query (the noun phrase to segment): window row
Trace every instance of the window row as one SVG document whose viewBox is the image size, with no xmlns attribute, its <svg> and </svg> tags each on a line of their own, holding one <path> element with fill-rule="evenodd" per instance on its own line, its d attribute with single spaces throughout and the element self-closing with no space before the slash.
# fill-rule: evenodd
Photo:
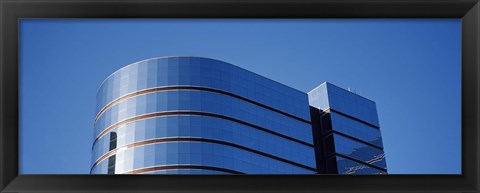
<svg viewBox="0 0 480 193">
<path fill-rule="evenodd" d="M 202 142 L 169 142 L 163 143 L 155 144 L 126 149 L 117 152 L 115 162 L 115 174 L 124 173 L 143 168 L 155 166 L 174 165 L 196 165 L 216 167 L 227 169 L 249 174 L 314 174 L 316 171 L 289 164 L 289 163 L 274 159 L 251 152 L 236 148 L 219 144 Z M 107 159 L 94 166 L 91 172 L 93 174 L 106 174 L 108 171 L 108 163 Z M 192 143 L 198 143 L 193 146 L 199 148 L 190 149 Z"/>
<path fill-rule="evenodd" d="M 144 174 L 231 174 L 231 173 L 219 171 L 210 170 L 202 169 L 172 169 L 168 170 L 164 170 L 149 172 L 141 173 Z"/>
<path fill-rule="evenodd" d="M 383 171 L 357 162 L 338 156 L 334 157 L 332 157 L 327 163 L 327 164 L 332 165 L 337 165 L 337 170 L 338 174 L 387 174 L 387 173 Z M 332 162 L 336 162 L 337 163 L 332 163 Z"/>
<path fill-rule="evenodd" d="M 334 112 L 330 112 L 330 114 L 332 129 L 364 141 L 383 148 L 381 133 L 379 129 L 372 127 L 368 125 L 355 120 L 344 116 Z"/>
<path fill-rule="evenodd" d="M 94 133 L 95 137 L 99 135 L 105 129 L 123 120 L 137 116 L 149 113 L 171 111 L 189 111 L 213 113 L 229 117 L 255 125 L 308 143 L 312 144 L 312 133 L 310 124 L 264 108 L 227 95 L 207 91 L 187 90 L 177 90 L 175 91 L 156 92 L 127 99 L 113 106 L 103 113 L 96 122 L 94 128 Z M 175 122 L 171 124 L 180 124 Z"/>
<path fill-rule="evenodd" d="M 309 120 L 308 103 L 308 99 L 306 94 L 294 89 L 253 73 L 230 64 L 214 60 L 202 58 L 195 58 L 181 57 L 179 58 L 168 58 L 156 59 L 137 63 L 126 67 L 114 73 L 104 81 L 97 94 L 97 112 L 112 100 L 129 93 L 148 88 L 172 85 L 188 85 L 201 86 L 218 89 L 233 93 L 267 105 L 280 110 L 303 118 Z"/>
<path fill-rule="evenodd" d="M 327 83 L 327 89 L 329 101 L 329 106 L 330 108 L 346 114 L 376 126 L 379 126 L 378 115 L 377 116 L 376 104 L 372 101 L 334 85 Z"/>
<path fill-rule="evenodd" d="M 113 130 L 95 142 L 92 155 L 92 163 L 103 155 L 112 150 L 112 147 L 119 148 L 137 142 L 157 138 L 180 137 L 190 137 L 220 140 L 236 144 L 289 160 L 302 164 L 315 167 L 314 151 L 313 147 L 302 144 L 241 124 L 231 121 L 214 117 L 202 116 L 166 116 L 132 122 Z M 189 147 L 193 149 L 199 147 Z"/>
<path fill-rule="evenodd" d="M 377 166 L 381 168 L 386 168 L 386 164 L 384 152 L 377 148 L 371 146 L 343 136 L 335 134 L 331 134 L 325 138 L 325 144 L 333 144 L 334 148 L 327 148 L 326 152 L 328 156 L 330 154 L 335 152 L 370 164 Z"/>
</svg>

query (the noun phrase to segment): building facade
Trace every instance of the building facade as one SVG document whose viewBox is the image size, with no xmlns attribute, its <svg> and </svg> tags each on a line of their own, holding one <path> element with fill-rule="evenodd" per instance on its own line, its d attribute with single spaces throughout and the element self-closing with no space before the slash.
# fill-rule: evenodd
<svg viewBox="0 0 480 193">
<path fill-rule="evenodd" d="M 91 174 L 257 174 L 315 174 L 316 169 L 313 140 L 311 130 L 308 96 L 304 93 L 230 64 L 212 59 L 193 57 L 164 57 L 141 61 L 127 66 L 115 72 L 102 83 L 97 95 L 97 115 L 95 119 L 92 164 Z"/>
<path fill-rule="evenodd" d="M 338 174 L 386 174 L 387 170 L 380 129 L 375 102 L 365 98 L 329 83 L 325 82 L 308 93 L 312 116 L 312 124 L 317 160 L 317 168 L 322 169 L 321 173 Z"/>
<path fill-rule="evenodd" d="M 352 164 L 341 159 L 365 165 L 371 169 L 359 169 L 352 173 L 382 173 L 373 169 L 386 168 L 384 158 L 379 161 L 367 160 L 371 154 L 370 148 L 350 154 L 337 148 L 330 149 L 322 147 L 323 141 L 332 146 L 339 147 L 346 144 L 350 147 L 350 143 L 339 140 L 337 134 L 341 137 L 354 136 L 346 139 L 360 139 L 369 144 L 381 149 L 381 138 L 370 140 L 355 132 L 334 132 L 333 137 L 337 143 L 330 143 L 332 137 L 327 137 L 326 129 L 318 127 L 327 121 L 325 114 L 333 115 L 321 105 L 336 105 L 311 98 L 316 95 L 307 94 L 228 63 L 212 59 L 197 57 L 160 57 L 133 63 L 111 74 L 101 85 L 97 94 L 97 106 L 94 127 L 94 140 L 92 150 L 92 163 L 91 174 L 301 174 L 336 173 L 332 168 L 336 167 L 338 173 L 348 173 L 337 168 L 343 167 L 356 167 Z M 344 114 L 355 112 L 349 120 L 358 121 L 378 129 L 378 118 L 370 112 L 355 110 L 356 106 L 333 108 Z M 333 132 L 344 127 L 331 127 Z M 315 133 L 322 137 L 320 144 Z M 328 95 L 336 92 L 327 92 Z"/>
</svg>

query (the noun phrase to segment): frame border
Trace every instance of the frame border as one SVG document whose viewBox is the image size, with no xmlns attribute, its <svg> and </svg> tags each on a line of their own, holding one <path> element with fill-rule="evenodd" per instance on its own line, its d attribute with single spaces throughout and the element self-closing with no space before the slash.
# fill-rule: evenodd
<svg viewBox="0 0 480 193">
<path fill-rule="evenodd" d="M 377 192 L 479 192 L 479 116 L 480 16 L 480 3 L 476 0 L 298 0 L 243 0 L 143 0 L 139 1 L 129 0 L 62 0 L 0 0 L 0 138 L 0 192 L 156 192 L 206 192 Z M 286 175 L 182 175 L 136 176 L 128 175 L 18 175 L 18 161 L 19 97 L 18 80 L 19 76 L 18 23 L 20 18 L 273 18 L 434 18 L 462 18 L 462 24 L 462 162 L 462 175 L 456 175 Z"/>
</svg>

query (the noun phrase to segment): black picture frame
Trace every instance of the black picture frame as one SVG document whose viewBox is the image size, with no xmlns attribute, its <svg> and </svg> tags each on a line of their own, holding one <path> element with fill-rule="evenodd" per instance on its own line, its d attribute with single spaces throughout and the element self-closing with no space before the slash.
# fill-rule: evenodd
<svg viewBox="0 0 480 193">
<path fill-rule="evenodd" d="M 130 0 L 62 0 L 0 0 L 0 38 L 1 45 L 0 88 L 0 186 L 1 192 L 217 192 L 401 192 L 479 192 L 479 186 L 479 90 L 480 42 L 480 3 L 476 0 L 297 0 L 179 0 L 144 0 L 140 1 Z M 18 62 L 18 24 L 20 18 L 462 18 L 462 24 L 462 111 L 462 175 L 227 175 L 160 175 L 154 176 L 134 175 L 18 175 L 19 92 L 18 83 L 19 71 Z"/>
</svg>

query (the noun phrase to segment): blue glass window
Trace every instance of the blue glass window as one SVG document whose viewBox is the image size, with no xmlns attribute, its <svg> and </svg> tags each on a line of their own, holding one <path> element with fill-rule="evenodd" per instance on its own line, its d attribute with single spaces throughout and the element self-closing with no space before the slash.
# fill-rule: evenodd
<svg viewBox="0 0 480 193">
<path fill-rule="evenodd" d="M 333 136 L 336 154 L 337 153 L 371 164 L 377 166 L 381 168 L 386 168 L 385 156 L 383 151 L 379 149 L 361 142 L 336 134 L 333 134 L 328 137 L 330 141 Z"/>
<path fill-rule="evenodd" d="M 331 122 L 333 130 L 349 135 L 359 139 L 373 144 L 383 148 L 381 133 L 379 129 L 372 127 L 368 125 L 355 120 L 336 113 L 334 112 L 330 112 Z"/>
<path fill-rule="evenodd" d="M 340 157 L 341 156 L 336 156 L 337 165 L 339 174 L 385 174 L 387 173 L 383 171 L 354 161 Z"/>
</svg>

